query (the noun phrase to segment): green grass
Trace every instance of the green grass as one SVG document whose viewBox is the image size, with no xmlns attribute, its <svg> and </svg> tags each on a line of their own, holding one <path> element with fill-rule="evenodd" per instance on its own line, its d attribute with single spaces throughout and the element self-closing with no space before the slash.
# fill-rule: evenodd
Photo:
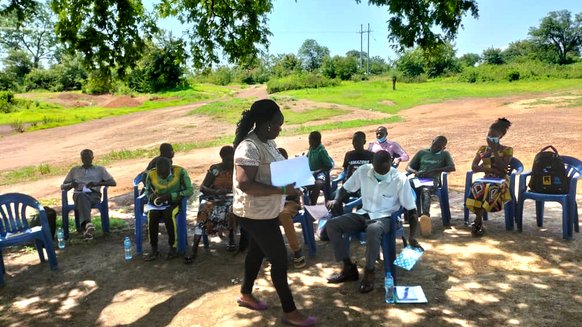
<svg viewBox="0 0 582 327">
<path fill-rule="evenodd" d="M 582 79 L 570 79 L 568 80 L 549 80 L 484 83 L 475 84 L 456 82 L 449 82 L 441 80 L 434 80 L 424 83 L 398 83 L 396 92 L 392 90 L 391 81 L 383 80 L 376 80 L 361 82 L 342 82 L 341 86 L 289 91 L 283 92 L 278 94 L 291 96 L 295 98 L 306 99 L 316 101 L 348 105 L 360 108 L 374 110 L 394 114 L 401 110 L 422 104 L 442 102 L 448 100 L 469 97 L 475 98 L 484 97 L 494 97 L 530 93 L 535 93 L 579 89 L 582 84 Z M 392 101 L 394 105 L 381 104 L 384 101 Z"/>
<path fill-rule="evenodd" d="M 207 115 L 232 124 L 236 124 L 240 118 L 242 111 L 249 109 L 255 99 L 251 99 L 247 98 L 243 99 L 238 98 L 234 98 L 226 101 L 217 101 L 202 106 L 191 111 L 190 114 Z M 293 125 L 302 124 L 313 121 L 323 120 L 348 113 L 348 110 L 336 108 L 319 108 L 309 109 L 299 112 L 284 109 L 282 103 L 278 103 L 283 107 L 286 125 Z"/>
<path fill-rule="evenodd" d="M 201 84 L 184 89 L 144 95 L 150 98 L 139 106 L 131 107 L 107 108 L 92 106 L 69 108 L 65 108 L 59 105 L 43 102 L 39 100 L 34 100 L 18 99 L 18 108 L 13 112 L 0 114 L 0 125 L 24 125 L 27 131 L 51 128 L 62 126 L 75 124 L 91 120 L 123 115 L 136 112 L 182 105 L 229 95 L 233 92 L 230 89 L 208 84 Z M 33 97 L 38 99 L 54 97 L 54 94 L 46 93 L 36 93 Z"/>
</svg>

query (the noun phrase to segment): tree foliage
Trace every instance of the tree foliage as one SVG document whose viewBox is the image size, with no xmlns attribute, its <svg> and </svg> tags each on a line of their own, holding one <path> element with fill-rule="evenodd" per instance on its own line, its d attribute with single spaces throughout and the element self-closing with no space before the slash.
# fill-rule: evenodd
<svg viewBox="0 0 582 327">
<path fill-rule="evenodd" d="M 559 64 L 565 64 L 569 62 L 567 56 L 571 54 L 579 55 L 582 47 L 582 13 L 578 13 L 572 20 L 572 14 L 567 10 L 553 11 L 541 20 L 539 27 L 531 27 L 529 33 L 533 40 L 540 45 L 544 45 L 551 46 L 557 55 Z"/>
<path fill-rule="evenodd" d="M 487 64 L 496 65 L 500 65 L 505 63 L 505 59 L 503 58 L 503 54 L 501 49 L 492 47 L 483 51 L 481 58 L 483 63 Z"/>
<path fill-rule="evenodd" d="M 460 64 L 463 66 L 469 67 L 473 67 L 479 62 L 481 58 L 478 54 L 474 53 L 468 53 L 463 55 L 458 59 Z"/>
<path fill-rule="evenodd" d="M 304 68 L 308 71 L 313 71 L 318 69 L 322 66 L 324 58 L 329 56 L 329 50 L 327 47 L 319 45 L 316 40 L 308 39 L 303 42 L 298 52 L 298 56 L 302 62 Z"/>
<path fill-rule="evenodd" d="M 391 16 L 388 21 L 389 34 L 388 39 L 394 42 L 397 49 L 403 51 L 416 45 L 426 51 L 431 51 L 441 44 L 454 39 L 461 25 L 461 19 L 469 12 L 474 18 L 478 18 L 478 8 L 476 0 L 368 0 L 369 4 L 380 6 L 387 6 Z M 358 3 L 362 0 L 356 0 Z"/>
<path fill-rule="evenodd" d="M 29 13 L 24 21 L 19 20 L 16 12 L 12 12 L 6 15 L 0 16 L 0 46 L 6 50 L 23 50 L 31 57 L 34 68 L 39 68 L 41 60 L 51 58 L 56 46 L 57 41 L 53 31 L 56 19 L 50 8 L 45 4 L 39 4 L 34 11 Z"/>
</svg>

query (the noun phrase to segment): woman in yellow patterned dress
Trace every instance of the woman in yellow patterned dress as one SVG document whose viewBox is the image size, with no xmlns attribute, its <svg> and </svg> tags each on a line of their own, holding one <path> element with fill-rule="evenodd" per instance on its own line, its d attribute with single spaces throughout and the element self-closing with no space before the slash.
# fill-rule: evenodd
<svg viewBox="0 0 582 327">
<path fill-rule="evenodd" d="M 499 144 L 501 140 L 511 125 L 510 121 L 504 118 L 500 118 L 490 126 L 487 138 L 487 145 L 479 148 L 472 163 L 472 170 L 475 172 L 484 172 L 486 181 L 477 180 L 471 186 L 469 195 L 466 201 L 466 205 L 468 209 L 476 214 L 475 220 L 471 227 L 473 236 L 480 236 L 484 234 L 483 221 L 483 214 L 486 212 L 496 212 L 502 210 L 505 203 L 511 199 L 511 192 L 509 189 L 509 165 L 513 155 L 513 148 Z"/>
</svg>

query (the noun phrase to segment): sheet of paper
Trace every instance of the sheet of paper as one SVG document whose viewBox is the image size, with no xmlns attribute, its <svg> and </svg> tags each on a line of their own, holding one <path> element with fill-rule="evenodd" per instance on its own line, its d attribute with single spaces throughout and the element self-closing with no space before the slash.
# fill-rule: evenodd
<svg viewBox="0 0 582 327">
<path fill-rule="evenodd" d="M 485 177 L 484 178 L 480 178 L 474 181 L 476 182 L 480 182 L 491 183 L 500 184 L 504 182 L 505 180 L 501 178 Z"/>
<path fill-rule="evenodd" d="M 272 162 L 270 166 L 272 185 L 277 186 L 284 186 L 295 182 L 296 187 L 300 187 L 309 185 L 313 185 L 315 181 L 312 173 L 309 167 L 308 158 L 305 156 L 298 157 L 282 161 Z"/>
<path fill-rule="evenodd" d="M 318 220 L 325 216 L 326 216 L 330 213 L 329 212 L 325 205 L 321 204 L 319 205 L 305 205 L 304 207 L 314 219 L 314 220 Z"/>
<path fill-rule="evenodd" d="M 434 181 L 433 179 L 421 178 L 414 178 L 412 180 L 415 188 L 418 188 L 422 186 L 434 186 Z"/>
<path fill-rule="evenodd" d="M 146 213 L 153 210 L 164 210 L 170 206 L 168 205 L 158 206 L 148 203 L 147 203 L 144 208 L 144 212 L 146 212 Z"/>
<path fill-rule="evenodd" d="M 91 193 L 92 191 L 91 189 L 86 187 L 87 186 L 83 186 L 82 192 L 85 193 Z"/>
<path fill-rule="evenodd" d="M 406 270 L 411 270 L 423 254 L 424 252 L 418 248 L 414 248 L 409 245 L 405 248 L 401 252 L 394 261 L 394 264 Z"/>
<path fill-rule="evenodd" d="M 396 303 L 429 303 L 423 291 L 421 286 L 396 286 Z"/>
</svg>

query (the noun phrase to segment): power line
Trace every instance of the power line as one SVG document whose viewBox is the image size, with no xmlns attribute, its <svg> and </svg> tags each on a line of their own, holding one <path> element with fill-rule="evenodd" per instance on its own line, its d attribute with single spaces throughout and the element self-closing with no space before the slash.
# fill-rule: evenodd
<svg viewBox="0 0 582 327">
<path fill-rule="evenodd" d="M 360 32 L 356 32 L 360 34 L 360 66 L 360 70 L 364 69 L 363 68 L 363 55 L 362 57 L 363 49 L 363 34 L 367 32 L 367 47 L 366 70 L 366 74 L 369 74 L 369 50 L 370 36 L 370 32 L 372 32 L 370 29 L 370 25 L 368 22 L 368 28 L 364 32 L 363 28 L 363 24 L 361 24 L 361 27 Z"/>
</svg>

